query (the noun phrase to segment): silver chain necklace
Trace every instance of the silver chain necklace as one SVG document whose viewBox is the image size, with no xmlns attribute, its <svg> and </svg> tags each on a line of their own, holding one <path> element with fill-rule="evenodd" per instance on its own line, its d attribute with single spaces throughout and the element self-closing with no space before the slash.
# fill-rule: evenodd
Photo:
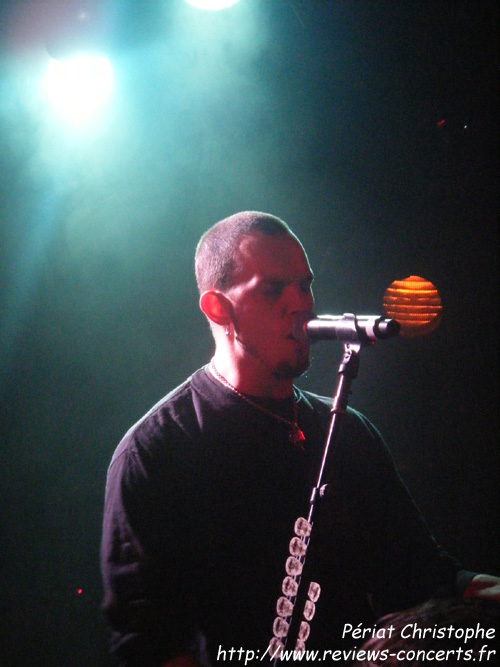
<svg viewBox="0 0 500 667">
<path fill-rule="evenodd" d="M 304 434 L 298 425 L 298 413 L 295 398 L 293 401 L 295 421 L 289 420 L 277 414 L 249 398 L 236 389 L 225 377 L 220 374 L 215 365 L 214 359 L 212 359 L 209 366 L 210 370 L 216 379 L 238 396 L 244 401 L 260 411 L 275 419 L 288 425 L 290 429 L 289 439 L 292 444 L 303 450 L 305 438 Z"/>
</svg>

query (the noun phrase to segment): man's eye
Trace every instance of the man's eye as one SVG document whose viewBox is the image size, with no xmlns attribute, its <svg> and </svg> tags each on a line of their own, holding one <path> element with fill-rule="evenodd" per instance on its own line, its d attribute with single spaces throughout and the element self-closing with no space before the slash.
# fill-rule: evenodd
<svg viewBox="0 0 500 667">
<path fill-rule="evenodd" d="M 271 282 L 273 283 L 268 283 L 265 287 L 263 291 L 265 296 L 275 297 L 279 296 L 282 292 L 284 287 L 284 283 L 280 282 Z"/>
</svg>

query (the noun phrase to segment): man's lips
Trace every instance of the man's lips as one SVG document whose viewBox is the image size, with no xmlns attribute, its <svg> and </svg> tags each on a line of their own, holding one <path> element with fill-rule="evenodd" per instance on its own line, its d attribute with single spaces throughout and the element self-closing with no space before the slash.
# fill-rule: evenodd
<svg viewBox="0 0 500 667">
<path fill-rule="evenodd" d="M 288 339 L 293 340 L 298 343 L 299 343 L 305 347 L 309 347 L 309 342 L 304 336 L 300 336 L 298 332 L 301 332 L 303 327 L 310 319 L 314 318 L 314 313 L 302 313 L 296 316 L 292 331 L 285 337 Z"/>
<path fill-rule="evenodd" d="M 304 349 L 308 349 L 310 347 L 310 343 L 309 342 L 301 341 L 296 338 L 293 333 L 291 333 L 286 336 L 286 340 L 290 340 L 292 341 L 298 346 Z"/>
</svg>

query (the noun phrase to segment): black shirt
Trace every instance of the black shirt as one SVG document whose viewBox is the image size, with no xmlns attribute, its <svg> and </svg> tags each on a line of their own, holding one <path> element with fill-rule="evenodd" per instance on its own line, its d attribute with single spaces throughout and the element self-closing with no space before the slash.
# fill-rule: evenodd
<svg viewBox="0 0 500 667">
<path fill-rule="evenodd" d="M 295 389 L 299 424 L 305 435 L 304 451 L 290 443 L 290 426 L 250 404 L 201 369 L 154 407 L 124 436 L 113 457 L 108 473 L 102 547 L 102 568 L 105 592 L 104 611 L 113 633 L 112 650 L 121 665 L 153 667 L 189 649 L 213 662 L 232 648 L 254 650 L 257 657 L 265 652 L 270 639 L 295 520 L 306 515 L 330 421 L 330 400 Z M 459 565 L 436 544 L 399 477 L 378 431 L 363 415 L 349 408 L 337 443 L 329 457 L 325 472 L 329 493 L 317 512 L 307 560 L 308 575 L 322 587 L 306 648 L 334 649 L 340 647 L 344 623 L 371 625 L 380 614 L 406 608 L 437 593 L 455 594 Z M 265 401 L 265 408 L 290 420 L 294 419 L 293 399 Z"/>
</svg>

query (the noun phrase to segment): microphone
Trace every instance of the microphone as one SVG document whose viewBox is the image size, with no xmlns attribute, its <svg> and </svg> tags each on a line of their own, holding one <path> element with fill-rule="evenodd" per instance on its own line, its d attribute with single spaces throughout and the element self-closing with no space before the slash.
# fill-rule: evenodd
<svg viewBox="0 0 500 667">
<path fill-rule="evenodd" d="M 294 338 L 301 343 L 314 342 L 321 340 L 336 340 L 346 343 L 372 343 L 377 340 L 384 340 L 398 335 L 400 330 L 400 324 L 395 319 L 387 319 L 382 316 L 372 315 L 357 316 L 347 313 L 341 316 L 327 315 L 312 316 L 308 315 L 299 316 L 296 321 L 293 333 Z"/>
</svg>

